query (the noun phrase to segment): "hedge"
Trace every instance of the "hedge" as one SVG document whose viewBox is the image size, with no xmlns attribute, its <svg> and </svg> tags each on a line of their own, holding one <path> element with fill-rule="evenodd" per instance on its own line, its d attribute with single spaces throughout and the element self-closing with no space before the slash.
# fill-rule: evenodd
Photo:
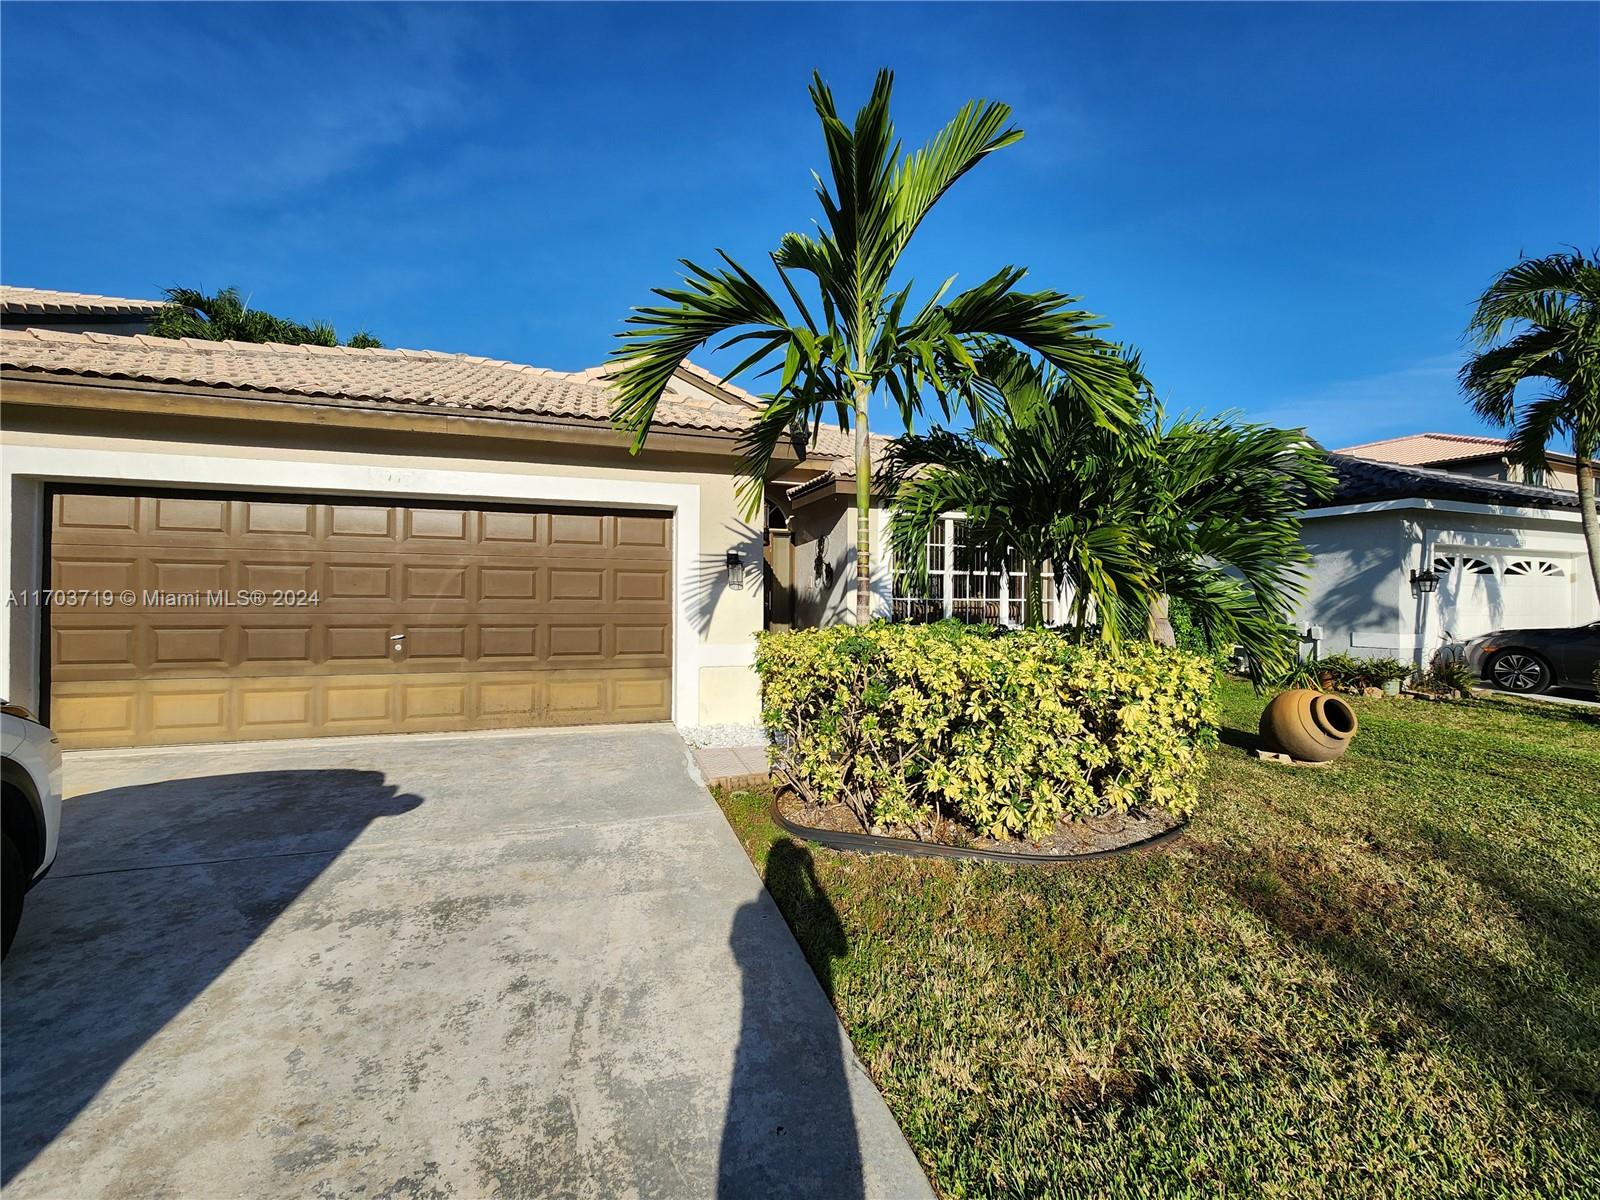
<svg viewBox="0 0 1600 1200">
<path fill-rule="evenodd" d="M 949 622 L 924 626 L 880 624 L 761 634 L 755 663 L 762 682 L 764 724 L 775 743 L 774 764 L 802 791 L 820 803 L 846 802 L 866 824 L 908 827 L 944 811 L 993 836 L 1043 836 L 1058 819 L 1140 808 L 1187 814 L 1195 805 L 1207 749 L 1216 744 L 1213 664 L 1201 656 L 1145 643 L 1114 647 L 1076 643 L 1050 630 L 1000 631 Z"/>
</svg>

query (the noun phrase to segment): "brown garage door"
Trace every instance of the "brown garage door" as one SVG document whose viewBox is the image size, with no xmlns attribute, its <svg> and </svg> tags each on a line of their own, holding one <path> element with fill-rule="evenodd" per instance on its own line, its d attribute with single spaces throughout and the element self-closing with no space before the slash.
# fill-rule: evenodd
<svg viewBox="0 0 1600 1200">
<path fill-rule="evenodd" d="M 53 499 L 49 581 L 50 719 L 67 747 L 87 747 L 667 719 L 671 708 L 671 519 L 667 515 L 544 509 L 477 509 L 309 499 L 59 493 Z"/>
</svg>

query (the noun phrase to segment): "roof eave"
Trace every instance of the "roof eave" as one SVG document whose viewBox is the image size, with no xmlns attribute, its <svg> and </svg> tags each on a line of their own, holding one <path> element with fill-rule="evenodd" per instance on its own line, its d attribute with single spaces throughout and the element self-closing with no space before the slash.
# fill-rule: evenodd
<svg viewBox="0 0 1600 1200">
<path fill-rule="evenodd" d="M 388 426 L 467 434 L 538 437 L 543 440 L 598 445 L 627 450 L 627 438 L 607 421 L 573 416 L 395 402 L 372 399 L 268 392 L 248 389 L 57 374 L 7 367 L 0 370 L 6 404 L 105 411 L 109 399 L 117 411 L 274 422 Z M 648 448 L 736 457 L 739 433 L 663 424 L 653 428 Z M 780 449 L 779 461 L 788 461 L 788 455 Z"/>
</svg>

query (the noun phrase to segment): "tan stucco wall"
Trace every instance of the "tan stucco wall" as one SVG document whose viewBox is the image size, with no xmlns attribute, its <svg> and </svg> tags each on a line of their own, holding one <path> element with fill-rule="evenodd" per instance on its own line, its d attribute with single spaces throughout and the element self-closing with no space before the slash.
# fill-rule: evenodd
<svg viewBox="0 0 1600 1200">
<path fill-rule="evenodd" d="M 511 438 L 458 437 L 407 432 L 43 409 L 7 403 L 0 433 L 0 460 L 7 482 L 4 560 L 9 588 L 28 591 L 39 586 L 44 519 L 40 498 L 49 476 L 29 464 L 83 461 L 98 482 L 129 484 L 186 479 L 185 463 L 238 461 L 240 479 L 273 479 L 273 490 L 332 490 L 364 494 L 403 494 L 406 481 L 426 477 L 432 490 L 408 494 L 457 499 L 549 501 L 537 479 L 568 480 L 591 489 L 595 504 L 652 503 L 640 498 L 648 488 L 692 489 L 699 499 L 695 561 L 679 564 L 676 670 L 694 670 L 700 679 L 696 711 L 674 715 L 679 725 L 757 721 L 759 712 L 752 661 L 754 634 L 762 627 L 761 527 L 744 519 L 736 499 L 732 459 L 723 454 L 646 453 L 634 459 L 621 449 L 552 445 Z M 9 607 L 6 616 L 4 679 L 9 698 L 36 705 L 40 667 L 38 610 Z M 747 566 L 742 590 L 728 587 L 725 555 L 739 549 Z M 507 476 L 529 478 L 525 494 L 511 481 Z M 86 476 L 75 468 L 70 477 L 82 483 Z M 393 486 L 374 488 L 374 481 L 393 480 Z"/>
<path fill-rule="evenodd" d="M 1527 471 L 1522 465 L 1495 459 L 1447 465 L 1437 469 L 1479 478 L 1521 483 L 1526 482 Z M 1539 486 L 1570 492 L 1576 492 L 1576 467 L 1553 462 L 1544 473 Z"/>
<path fill-rule="evenodd" d="M 795 569 L 796 627 L 814 627 L 854 621 L 856 524 L 853 498 L 837 494 L 798 509 L 790 518 Z M 875 617 L 887 616 L 890 609 L 890 558 L 886 537 L 887 511 L 881 504 L 872 510 L 873 527 L 872 556 Z"/>
</svg>

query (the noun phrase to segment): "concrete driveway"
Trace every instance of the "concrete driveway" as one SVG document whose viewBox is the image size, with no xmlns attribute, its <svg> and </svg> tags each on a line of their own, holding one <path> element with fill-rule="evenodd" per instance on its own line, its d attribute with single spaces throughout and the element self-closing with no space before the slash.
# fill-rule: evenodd
<svg viewBox="0 0 1600 1200">
<path fill-rule="evenodd" d="M 782 920 L 669 726 L 483 735 L 396 737 L 68 755 L 64 835 L 56 871 L 33 892 L 3 980 L 3 1170 L 8 1200 L 47 1196 L 600 1197 L 929 1196 L 926 1182 Z M 788 871 L 808 868 L 804 851 L 780 856 Z"/>
</svg>

